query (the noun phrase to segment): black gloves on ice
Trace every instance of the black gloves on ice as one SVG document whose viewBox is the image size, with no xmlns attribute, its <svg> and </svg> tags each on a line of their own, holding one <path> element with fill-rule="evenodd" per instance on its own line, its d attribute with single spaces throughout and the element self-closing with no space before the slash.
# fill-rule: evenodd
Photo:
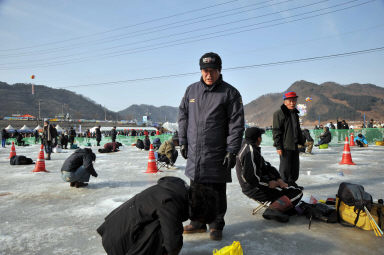
<svg viewBox="0 0 384 255">
<path fill-rule="evenodd" d="M 228 152 L 227 153 L 225 157 L 223 162 L 223 166 L 224 166 L 229 170 L 233 168 L 236 164 L 236 154 Z"/>
<path fill-rule="evenodd" d="M 181 145 L 180 150 L 181 154 L 184 159 L 187 159 L 188 157 L 188 146 L 184 144 L 185 145 Z"/>
</svg>

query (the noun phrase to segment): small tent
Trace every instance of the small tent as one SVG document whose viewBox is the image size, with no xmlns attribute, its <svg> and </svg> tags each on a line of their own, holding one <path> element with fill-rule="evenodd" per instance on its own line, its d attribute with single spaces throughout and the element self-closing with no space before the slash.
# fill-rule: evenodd
<svg viewBox="0 0 384 255">
<path fill-rule="evenodd" d="M 65 130 L 58 125 L 60 124 L 56 125 L 56 129 L 58 133 L 61 133 Z"/>
<path fill-rule="evenodd" d="M 23 132 L 32 132 L 33 130 L 27 126 L 25 125 L 18 131 Z"/>
<path fill-rule="evenodd" d="M 16 130 L 10 125 L 9 125 L 4 129 L 8 132 L 13 132 Z"/>
<path fill-rule="evenodd" d="M 34 130 L 38 130 L 39 131 L 43 129 L 39 124 L 38 126 L 34 128 Z"/>
</svg>

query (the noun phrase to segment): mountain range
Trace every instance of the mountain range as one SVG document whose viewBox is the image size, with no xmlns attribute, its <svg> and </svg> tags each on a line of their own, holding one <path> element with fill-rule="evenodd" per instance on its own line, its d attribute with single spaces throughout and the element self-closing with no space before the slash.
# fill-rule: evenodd
<svg viewBox="0 0 384 255">
<path fill-rule="evenodd" d="M 25 84 L 21 83 L 10 85 L 4 82 L 0 82 L 0 117 L 9 116 L 13 114 L 30 114 L 35 116 L 48 117 L 52 117 L 69 113 L 72 119 L 121 120 L 142 120 L 142 116 L 148 116 L 153 122 L 177 122 L 178 107 L 164 106 L 157 107 L 150 105 L 132 105 L 123 110 L 116 112 L 111 111 L 94 101 L 86 97 L 64 89 L 56 89 L 41 85 L 34 85 L 35 94 L 31 94 L 32 88 L 31 84 Z M 384 120 L 384 88 L 371 84 L 361 84 L 355 83 L 344 86 L 334 82 L 328 82 L 317 84 L 306 81 L 296 81 L 284 91 L 294 91 L 299 95 L 298 104 L 306 106 L 306 115 L 302 117 L 303 123 L 315 123 L 320 119 L 321 123 L 340 119 L 362 121 L 364 113 L 368 119 Z M 283 102 L 282 96 L 284 92 L 267 94 L 259 97 L 244 106 L 245 112 L 245 118 L 248 123 L 254 123 L 260 126 L 268 126 L 272 124 L 273 113 L 280 107 Z"/>
</svg>

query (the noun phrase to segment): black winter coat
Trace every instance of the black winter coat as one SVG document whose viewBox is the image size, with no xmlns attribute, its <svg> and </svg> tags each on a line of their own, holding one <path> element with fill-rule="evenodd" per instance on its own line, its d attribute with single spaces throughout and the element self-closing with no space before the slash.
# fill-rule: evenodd
<svg viewBox="0 0 384 255">
<path fill-rule="evenodd" d="M 327 130 L 323 132 L 320 136 L 320 138 L 323 144 L 327 144 L 331 142 L 332 138 L 331 132 L 327 129 Z"/>
<path fill-rule="evenodd" d="M 179 145 L 188 144 L 188 156 L 185 174 L 192 180 L 197 183 L 220 183 L 231 182 L 231 172 L 223 166 L 224 158 L 227 152 L 236 153 L 240 150 L 244 128 L 244 114 L 242 100 L 241 96 L 237 89 L 222 80 L 221 76 L 213 85 L 207 86 L 202 79 L 198 82 L 191 85 L 187 88 L 184 96 L 179 107 L 179 116 L 178 120 L 179 130 Z"/>
<path fill-rule="evenodd" d="M 273 146 L 275 146 L 277 150 L 297 150 L 297 144 L 304 145 L 305 141 L 300 128 L 299 118 L 298 115 L 299 111 L 295 108 L 293 111 L 296 123 L 293 123 L 291 114 L 292 114 L 290 110 L 283 104 L 278 111 L 275 112 L 273 116 L 273 131 L 272 129 L 274 143 Z M 294 138 L 294 131 L 293 125 L 297 126 L 296 132 L 297 139 L 297 143 L 295 143 Z"/>
<path fill-rule="evenodd" d="M 101 133 L 100 128 L 96 128 L 95 131 L 96 135 L 96 139 L 97 141 L 101 141 Z"/>
<path fill-rule="evenodd" d="M 261 154 L 260 147 L 256 146 L 255 144 L 245 140 L 244 139 L 242 147 L 237 157 L 236 164 L 236 169 L 237 177 L 239 181 L 243 193 L 252 198 L 254 194 L 258 192 L 258 190 L 263 188 L 267 188 L 269 184 L 269 181 L 276 180 L 280 179 L 281 177 L 278 171 L 269 162 L 265 161 Z"/>
<path fill-rule="evenodd" d="M 167 254 L 178 254 L 182 247 L 183 243 L 183 227 L 182 222 L 187 220 L 189 216 L 188 191 L 187 185 L 182 179 L 175 177 L 164 177 L 158 180 L 158 184 L 150 187 L 135 196 L 114 210 L 105 218 L 105 222 L 96 230 L 102 237 L 102 241 L 104 248 L 109 255 L 145 255 L 149 254 L 154 255 L 163 255 L 165 249 Z"/>
<path fill-rule="evenodd" d="M 149 150 L 150 148 L 151 142 L 149 138 L 148 139 L 144 139 L 143 143 L 144 147 L 144 150 Z"/>
<path fill-rule="evenodd" d="M 69 132 L 69 141 L 70 143 L 74 143 L 74 142 L 76 135 L 76 131 L 73 129 L 72 128 Z"/>
<path fill-rule="evenodd" d="M 65 160 L 61 169 L 61 171 L 74 172 L 81 166 L 83 166 L 91 175 L 96 177 L 97 175 L 92 162 L 94 159 L 95 155 L 90 148 L 85 148 L 83 149 L 78 149 Z"/>
<path fill-rule="evenodd" d="M 116 140 L 117 133 L 116 129 L 112 129 L 111 132 L 111 138 L 113 141 Z"/>
</svg>

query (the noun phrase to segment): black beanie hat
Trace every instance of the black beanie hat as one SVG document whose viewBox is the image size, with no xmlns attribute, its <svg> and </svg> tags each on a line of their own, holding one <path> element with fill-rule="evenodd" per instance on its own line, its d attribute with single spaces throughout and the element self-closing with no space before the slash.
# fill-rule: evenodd
<svg viewBox="0 0 384 255">
<path fill-rule="evenodd" d="M 218 54 L 211 52 L 204 54 L 200 59 L 199 63 L 200 67 L 200 70 L 208 68 L 211 68 L 221 70 L 222 68 L 222 62 L 220 57 Z"/>
<path fill-rule="evenodd" d="M 258 137 L 262 137 L 260 136 L 265 133 L 265 130 L 257 127 L 249 127 L 251 128 L 247 128 L 245 132 L 245 138 L 246 140 L 255 142 L 256 141 Z"/>
</svg>

